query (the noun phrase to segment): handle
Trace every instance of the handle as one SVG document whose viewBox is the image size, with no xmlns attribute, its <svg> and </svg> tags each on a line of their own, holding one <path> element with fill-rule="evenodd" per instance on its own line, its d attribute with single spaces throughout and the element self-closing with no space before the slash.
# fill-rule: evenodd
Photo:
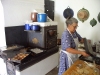
<svg viewBox="0 0 100 75">
<path fill-rule="evenodd" d="M 69 6 L 66 8 L 71 8 Z"/>
</svg>

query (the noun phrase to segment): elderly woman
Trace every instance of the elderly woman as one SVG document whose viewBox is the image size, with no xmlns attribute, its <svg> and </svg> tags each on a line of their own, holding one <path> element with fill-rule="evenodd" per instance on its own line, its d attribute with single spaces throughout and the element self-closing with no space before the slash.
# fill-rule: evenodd
<svg viewBox="0 0 100 75">
<path fill-rule="evenodd" d="M 63 32 L 61 40 L 61 47 L 62 51 L 61 49 L 60 60 L 59 71 L 58 75 L 62 75 L 73 63 L 74 62 L 78 59 L 78 54 L 80 54 L 84 56 L 89 56 L 86 52 L 77 50 L 78 48 L 78 42 L 81 42 L 82 44 L 83 40 L 82 38 L 76 31 L 76 30 L 78 26 L 78 20 L 74 18 L 69 18 L 71 19 L 66 20 L 66 23 L 67 27 L 65 31 Z"/>
</svg>

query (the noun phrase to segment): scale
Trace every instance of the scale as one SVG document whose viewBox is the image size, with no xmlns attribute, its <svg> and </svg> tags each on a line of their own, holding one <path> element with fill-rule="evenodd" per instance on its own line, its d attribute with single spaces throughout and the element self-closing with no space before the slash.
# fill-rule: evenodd
<svg viewBox="0 0 100 75">
<path fill-rule="evenodd" d="M 86 52 L 87 53 L 91 56 L 87 57 L 85 57 L 81 55 L 79 58 L 80 59 L 85 61 L 92 62 L 92 64 L 94 60 L 96 64 L 100 65 L 100 53 L 95 52 L 93 51 L 91 43 L 89 43 L 89 42 L 85 37 L 84 39 L 84 45 Z"/>
</svg>

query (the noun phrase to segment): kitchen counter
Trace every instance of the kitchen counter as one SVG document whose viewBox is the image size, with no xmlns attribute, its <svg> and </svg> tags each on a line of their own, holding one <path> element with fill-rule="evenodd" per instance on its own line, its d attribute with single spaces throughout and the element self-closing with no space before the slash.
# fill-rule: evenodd
<svg viewBox="0 0 100 75">
<path fill-rule="evenodd" d="M 78 60 L 66 71 L 65 71 L 63 75 L 100 75 L 99 70 L 100 72 L 100 65 L 92 64 L 94 63 L 85 62 L 82 60 Z M 96 67 L 95 68 L 95 66 L 96 66 Z"/>
</svg>

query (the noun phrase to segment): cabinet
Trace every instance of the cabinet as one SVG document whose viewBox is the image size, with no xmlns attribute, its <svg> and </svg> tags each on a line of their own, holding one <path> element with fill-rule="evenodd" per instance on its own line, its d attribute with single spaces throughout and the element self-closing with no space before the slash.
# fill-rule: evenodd
<svg viewBox="0 0 100 75">
<path fill-rule="evenodd" d="M 45 0 L 45 4 L 44 9 L 45 7 L 45 12 L 48 16 L 48 17 L 54 21 L 54 1 L 49 0 Z"/>
</svg>

